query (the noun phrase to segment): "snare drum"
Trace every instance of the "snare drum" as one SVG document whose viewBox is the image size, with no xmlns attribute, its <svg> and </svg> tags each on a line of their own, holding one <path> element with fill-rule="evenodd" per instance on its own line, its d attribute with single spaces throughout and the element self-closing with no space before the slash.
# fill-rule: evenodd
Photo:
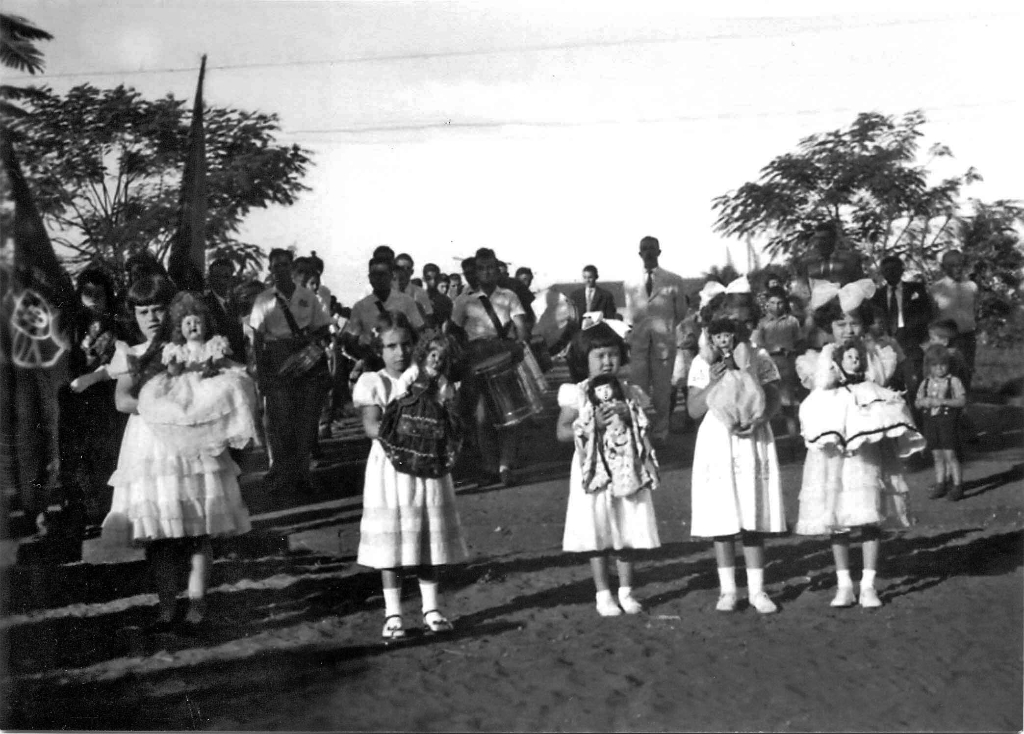
<svg viewBox="0 0 1024 734">
<path fill-rule="evenodd" d="M 474 364 L 472 370 L 481 382 L 483 392 L 495 426 L 500 428 L 514 426 L 528 418 L 543 411 L 542 390 L 523 361 L 516 361 L 511 352 L 504 352 L 489 357 Z"/>
</svg>

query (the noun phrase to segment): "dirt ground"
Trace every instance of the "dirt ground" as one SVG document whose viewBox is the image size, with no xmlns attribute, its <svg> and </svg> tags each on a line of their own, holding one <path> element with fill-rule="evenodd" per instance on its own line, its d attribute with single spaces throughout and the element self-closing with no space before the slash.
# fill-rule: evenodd
<svg viewBox="0 0 1024 734">
<path fill-rule="evenodd" d="M 967 496 L 960 504 L 927 499 L 931 466 L 918 464 L 910 473 L 916 527 L 886 534 L 878 588 L 885 605 L 879 610 L 831 609 L 834 572 L 827 540 L 784 535 L 768 541 L 766 583 L 781 612 L 765 617 L 746 607 L 732 614 L 716 613 L 717 580 L 711 544 L 688 535 L 691 434 L 675 435 L 655 502 L 664 546 L 638 562 L 637 592 L 647 613 L 610 619 L 597 616 L 587 562 L 560 550 L 568 474 L 568 455 L 543 432 L 531 444 L 532 468 L 516 488 L 462 486 L 458 506 L 472 557 L 447 572 L 445 604 L 457 627 L 452 636 L 419 636 L 389 648 L 380 643 L 383 604 L 377 574 L 354 564 L 359 520 L 358 466 L 324 479 L 325 491 L 316 501 L 282 504 L 250 494 L 257 530 L 249 540 L 220 549 L 210 599 L 215 620 L 203 636 L 145 635 L 139 630 L 155 613 L 141 560 L 123 557 L 63 566 L 46 582 L 20 568 L 8 569 L 11 597 L 2 625 L 7 637 L 4 728 L 437 731 L 1020 731 L 1022 727 L 1024 631 L 1024 454 L 1019 423 L 973 447 L 966 469 Z M 795 520 L 801 463 L 798 455 L 783 454 L 788 517 Z M 407 621 L 418 621 L 419 599 L 414 581 L 407 585 Z"/>
</svg>

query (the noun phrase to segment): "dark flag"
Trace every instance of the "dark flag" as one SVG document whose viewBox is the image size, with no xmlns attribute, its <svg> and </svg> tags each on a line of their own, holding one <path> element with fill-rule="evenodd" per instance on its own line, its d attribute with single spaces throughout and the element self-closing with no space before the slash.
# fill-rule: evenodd
<svg viewBox="0 0 1024 734">
<path fill-rule="evenodd" d="M 183 171 L 178 227 L 171 245 L 168 260 L 168 273 L 180 290 L 202 291 L 204 286 L 206 241 L 205 234 L 207 206 L 205 148 L 203 121 L 203 85 L 206 59 L 203 55 L 193 109 L 189 137 L 189 144 Z"/>
<path fill-rule="evenodd" d="M 13 258 L 0 268 L 0 487 L 17 489 L 21 506 L 31 520 L 46 507 L 59 476 L 59 453 L 57 392 L 67 376 L 68 327 L 76 297 L 71 278 L 58 260 L 17 160 L 10 141 L 6 136 L 0 145 L 0 157 L 14 210 L 9 228 L 4 233 L 4 249 L 13 248 Z"/>
</svg>

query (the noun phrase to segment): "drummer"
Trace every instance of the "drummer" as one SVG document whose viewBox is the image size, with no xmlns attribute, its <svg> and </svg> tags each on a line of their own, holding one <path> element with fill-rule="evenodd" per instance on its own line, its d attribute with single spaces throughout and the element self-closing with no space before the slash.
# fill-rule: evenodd
<svg viewBox="0 0 1024 734">
<path fill-rule="evenodd" d="M 498 286 L 499 273 L 497 257 L 492 249 L 480 248 L 475 255 L 475 274 L 478 288 L 464 293 L 455 300 L 447 331 L 465 345 L 470 365 L 469 374 L 462 384 L 460 400 L 467 425 L 474 425 L 483 470 L 480 480 L 481 486 L 500 480 L 506 487 L 514 484 L 512 473 L 520 432 L 519 426 L 495 430 L 484 399 L 485 386 L 472 372 L 472 365 L 500 353 L 513 351 L 516 342 L 524 349 L 530 336 L 523 306 L 514 291 Z M 487 307 L 488 302 L 492 308 L 493 318 Z"/>
</svg>

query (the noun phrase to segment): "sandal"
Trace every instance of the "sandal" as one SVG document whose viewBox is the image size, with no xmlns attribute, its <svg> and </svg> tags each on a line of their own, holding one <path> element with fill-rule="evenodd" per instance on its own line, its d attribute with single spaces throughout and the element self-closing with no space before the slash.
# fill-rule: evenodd
<svg viewBox="0 0 1024 734">
<path fill-rule="evenodd" d="M 382 637 L 387 641 L 391 641 L 404 639 L 407 633 L 404 627 L 403 620 L 401 615 L 390 615 L 386 617 L 382 633 Z"/>
<path fill-rule="evenodd" d="M 448 633 L 454 631 L 454 625 L 438 610 L 434 609 L 423 612 L 423 621 L 429 633 Z"/>
</svg>

